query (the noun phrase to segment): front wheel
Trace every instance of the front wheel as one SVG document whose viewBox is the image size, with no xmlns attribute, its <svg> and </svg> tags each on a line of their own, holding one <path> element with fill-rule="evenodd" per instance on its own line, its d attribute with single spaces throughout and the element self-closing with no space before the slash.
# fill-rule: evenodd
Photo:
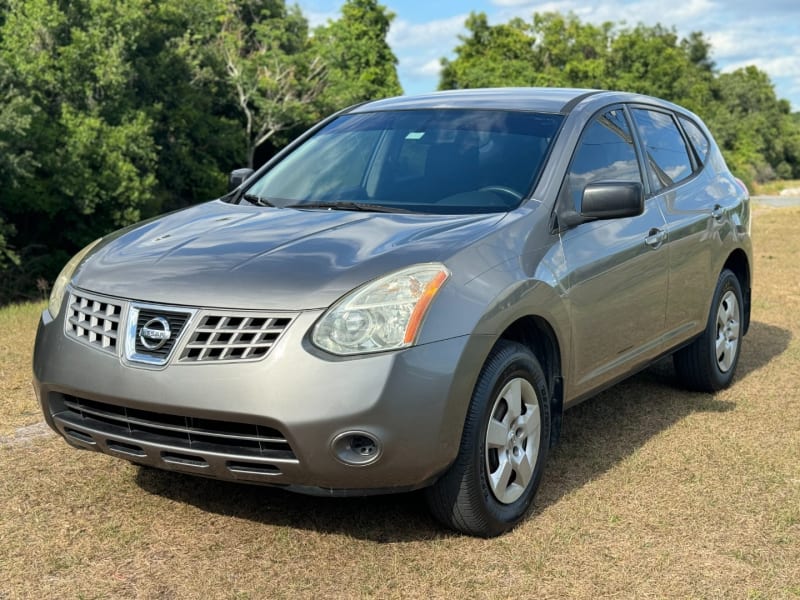
<svg viewBox="0 0 800 600">
<path fill-rule="evenodd" d="M 706 329 L 702 335 L 689 345 L 674 354 L 674 364 L 679 378 L 689 389 L 707 392 L 715 392 L 728 386 L 732 381 L 738 362 L 741 345 L 743 305 L 741 287 L 738 279 L 732 271 L 726 269 L 722 271 L 716 288 Z"/>
<path fill-rule="evenodd" d="M 479 375 L 467 414 L 459 453 L 453 465 L 427 492 L 428 503 L 434 516 L 448 527 L 470 535 L 489 537 L 499 535 L 509 530 L 526 516 L 540 481 L 549 444 L 550 430 L 550 406 L 547 382 L 538 360 L 527 348 L 517 343 L 501 340 L 493 349 Z"/>
</svg>

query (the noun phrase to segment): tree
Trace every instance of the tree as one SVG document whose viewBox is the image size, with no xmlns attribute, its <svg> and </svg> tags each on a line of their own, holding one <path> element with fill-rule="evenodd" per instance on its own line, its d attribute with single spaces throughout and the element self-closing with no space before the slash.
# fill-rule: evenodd
<svg viewBox="0 0 800 600">
<path fill-rule="evenodd" d="M 51 281 L 70 254 L 98 236 L 161 211 L 218 195 L 225 190 L 225 172 L 241 160 L 232 143 L 242 140 L 232 106 L 214 86 L 196 81 L 185 49 L 190 36 L 208 39 L 220 0 L 122 0 L 110 4 L 101 0 L 9 0 L 0 28 L 0 90 L 3 102 L 0 111 L 3 132 L 0 151 L 0 216 L 7 224 L 0 227 L 0 235 L 15 246 L 23 261 L 0 286 L 0 303 L 6 295 L 34 288 L 39 276 Z"/>
<path fill-rule="evenodd" d="M 0 34 L 0 59 L 14 76 L 15 92 L 28 108 L 25 137 L 15 135 L 17 142 L 24 138 L 31 160 L 24 174 L 18 172 L 18 185 L 3 189 L 0 210 L 16 229 L 16 245 L 27 262 L 19 275 L 30 283 L 40 276 L 51 278 L 70 253 L 103 233 L 141 218 L 141 209 L 152 199 L 155 180 L 152 174 L 157 151 L 150 135 L 151 120 L 135 102 L 133 61 L 137 38 L 146 25 L 146 0 L 130 0 L 112 5 L 96 0 L 61 3 L 45 0 L 12 0 Z"/>
<path fill-rule="evenodd" d="M 542 85 L 589 88 L 603 88 L 608 79 L 608 54 L 613 28 L 612 23 L 605 23 L 599 26 L 581 22 L 574 14 L 570 13 L 565 16 L 558 13 L 537 14 L 533 15 L 533 23 L 531 30 L 534 42 L 536 76 L 533 85 Z"/>
<path fill-rule="evenodd" d="M 235 105 L 220 77 L 203 77 L 196 69 L 196 55 L 199 49 L 206 50 L 216 35 L 218 28 L 217 18 L 222 9 L 220 0 L 163 0 L 149 6 L 146 29 L 136 39 L 137 49 L 133 60 L 136 72 L 134 83 L 135 103 L 145 111 L 151 123 L 150 131 L 158 156 L 154 174 L 156 178 L 154 193 L 145 210 L 148 215 L 180 207 L 219 196 L 225 191 L 228 171 L 242 165 L 245 159 L 244 136 Z M 216 73 L 223 73 L 222 64 L 215 64 Z"/>
<path fill-rule="evenodd" d="M 27 176 L 36 165 L 32 153 L 25 143 L 26 135 L 36 110 L 35 106 L 16 90 L 14 85 L 10 82 L 10 74 L 8 68 L 0 61 L 0 189 L 9 189 L 18 185 L 19 179 Z M 10 245 L 8 240 L 16 233 L 13 226 L 5 222 L 2 206 L 0 203 L 0 274 L 11 264 L 19 264 L 19 258 Z"/>
<path fill-rule="evenodd" d="M 312 51 L 323 59 L 327 71 L 326 87 L 320 99 L 324 113 L 364 101 L 398 95 L 402 93 L 396 69 L 397 59 L 385 39 L 395 15 L 375 0 L 346 0 L 341 9 L 341 18 L 316 28 L 312 40 Z"/>
<path fill-rule="evenodd" d="M 465 22 L 469 35 L 459 35 L 460 45 L 455 49 L 456 57 L 452 62 L 445 58 L 441 59 L 442 68 L 440 78 L 439 89 L 455 89 L 502 86 L 529 86 L 536 76 L 533 43 L 530 26 L 521 19 L 512 19 L 509 23 L 490 26 L 485 13 L 471 13 Z"/>
<path fill-rule="evenodd" d="M 789 102 L 777 98 L 774 88 L 767 74 L 752 65 L 729 73 L 720 74 L 716 82 L 714 111 L 709 118 L 709 124 L 714 129 L 717 140 L 732 167 L 742 179 L 749 183 L 754 181 L 761 182 L 777 177 L 787 178 L 800 176 L 800 127 L 792 118 Z"/>
<path fill-rule="evenodd" d="M 609 76 L 608 84 L 610 88 L 640 93 L 668 99 L 694 111 L 702 111 L 712 100 L 712 64 L 708 56 L 708 46 L 700 32 L 693 33 L 688 39 L 680 40 L 674 30 L 657 25 L 653 27 L 639 25 L 634 28 L 621 30 L 613 39 L 609 54 Z"/>
<path fill-rule="evenodd" d="M 242 5 L 234 2 L 227 2 L 222 16 L 220 29 L 215 41 L 215 48 L 223 60 L 227 81 L 230 85 L 238 107 L 244 118 L 248 166 L 253 167 L 256 150 L 275 135 L 288 129 L 298 122 L 307 122 L 313 119 L 315 109 L 313 104 L 324 88 L 325 65 L 319 57 L 312 57 L 307 50 L 308 40 L 307 22 L 296 6 L 287 10 L 282 0 L 273 0 Z"/>
</svg>

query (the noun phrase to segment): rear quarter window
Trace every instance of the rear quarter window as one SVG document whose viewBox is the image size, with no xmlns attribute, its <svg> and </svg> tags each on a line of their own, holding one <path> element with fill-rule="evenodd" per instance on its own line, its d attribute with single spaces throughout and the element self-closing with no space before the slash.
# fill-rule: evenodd
<svg viewBox="0 0 800 600">
<path fill-rule="evenodd" d="M 697 125 L 688 118 L 681 116 L 680 121 L 689 140 L 700 162 L 705 165 L 708 156 L 710 145 L 709 140 Z"/>
</svg>

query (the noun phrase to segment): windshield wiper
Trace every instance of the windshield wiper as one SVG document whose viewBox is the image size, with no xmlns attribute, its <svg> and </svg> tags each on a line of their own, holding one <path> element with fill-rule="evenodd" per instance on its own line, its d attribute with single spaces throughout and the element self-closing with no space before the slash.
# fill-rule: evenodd
<svg viewBox="0 0 800 600">
<path fill-rule="evenodd" d="M 348 201 L 340 201 L 336 202 L 321 202 L 301 203 L 289 205 L 285 208 L 306 209 L 322 209 L 352 211 L 372 212 L 389 213 L 408 213 L 413 212 L 406 209 L 396 207 L 367 203 Z"/>
<path fill-rule="evenodd" d="M 258 206 L 273 207 L 275 206 L 266 199 L 254 194 L 244 194 L 242 197 L 249 202 Z"/>
</svg>

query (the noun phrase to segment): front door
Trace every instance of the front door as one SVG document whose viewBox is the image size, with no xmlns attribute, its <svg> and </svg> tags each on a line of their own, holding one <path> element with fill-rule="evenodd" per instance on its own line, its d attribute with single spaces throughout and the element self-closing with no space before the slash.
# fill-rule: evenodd
<svg viewBox="0 0 800 600">
<path fill-rule="evenodd" d="M 668 261 L 665 220 L 657 198 L 645 200 L 643 215 L 583 223 L 562 233 L 561 242 L 568 272 L 566 294 L 571 313 L 572 333 L 572 377 L 568 383 L 571 397 L 581 396 L 650 360 L 660 352 L 665 325 Z M 621 107 L 596 116 L 583 133 L 565 181 L 561 196 L 577 206 L 585 185 L 595 182 L 643 182 L 629 123 Z"/>
</svg>

